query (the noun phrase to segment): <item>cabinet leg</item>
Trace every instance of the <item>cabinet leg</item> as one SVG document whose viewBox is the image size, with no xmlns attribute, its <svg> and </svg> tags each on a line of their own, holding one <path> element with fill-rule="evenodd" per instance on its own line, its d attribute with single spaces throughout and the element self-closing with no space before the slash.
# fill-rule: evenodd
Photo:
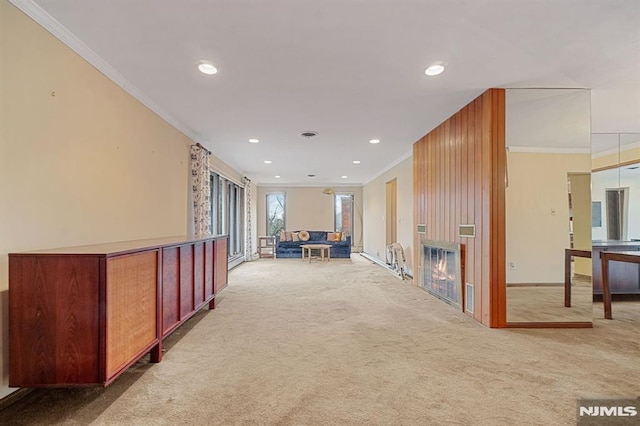
<svg viewBox="0 0 640 426">
<path fill-rule="evenodd" d="M 151 349 L 150 354 L 150 362 L 153 363 L 157 363 L 161 362 L 162 358 L 162 340 L 160 340 L 158 344 Z"/>
<path fill-rule="evenodd" d="M 601 254 L 601 261 L 602 283 L 603 300 L 604 310 L 604 319 L 612 319 L 611 304 L 611 295 L 609 285 L 609 274 L 608 270 L 609 268 L 608 259 Z"/>
<path fill-rule="evenodd" d="M 571 307 L 571 263 L 572 255 L 567 249 L 565 252 L 565 263 L 564 294 L 564 307 Z"/>
<path fill-rule="evenodd" d="M 209 303 L 208 307 L 209 307 L 210 310 L 212 310 L 216 309 L 216 300 L 214 297 Z"/>
</svg>

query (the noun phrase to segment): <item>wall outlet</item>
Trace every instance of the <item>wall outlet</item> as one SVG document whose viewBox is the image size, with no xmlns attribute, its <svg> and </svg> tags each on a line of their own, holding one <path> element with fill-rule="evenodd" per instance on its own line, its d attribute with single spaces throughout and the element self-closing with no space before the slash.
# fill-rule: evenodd
<svg viewBox="0 0 640 426">
<path fill-rule="evenodd" d="M 516 269 L 516 263 L 512 261 L 513 262 L 509 262 L 509 269 L 514 270 Z"/>
</svg>

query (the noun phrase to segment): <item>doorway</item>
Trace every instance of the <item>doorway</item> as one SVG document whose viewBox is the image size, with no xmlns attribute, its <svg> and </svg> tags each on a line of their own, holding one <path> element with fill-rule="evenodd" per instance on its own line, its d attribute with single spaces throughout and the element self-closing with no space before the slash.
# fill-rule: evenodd
<svg viewBox="0 0 640 426">
<path fill-rule="evenodd" d="M 626 240 L 627 232 L 627 215 L 628 201 L 627 192 L 628 188 L 614 188 L 612 189 L 606 189 L 606 198 L 607 236 L 607 240 L 616 240 L 621 241 Z"/>
</svg>

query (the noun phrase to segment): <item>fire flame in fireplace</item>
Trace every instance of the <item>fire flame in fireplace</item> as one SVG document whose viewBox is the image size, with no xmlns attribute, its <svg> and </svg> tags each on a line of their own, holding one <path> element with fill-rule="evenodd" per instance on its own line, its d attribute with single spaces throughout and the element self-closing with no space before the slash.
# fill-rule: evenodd
<svg viewBox="0 0 640 426">
<path fill-rule="evenodd" d="M 451 280 L 455 280 L 455 275 L 450 272 L 448 266 L 446 257 L 441 257 L 436 263 L 433 267 L 432 272 L 432 280 L 436 281 L 440 281 L 445 280 L 447 281 Z"/>
</svg>

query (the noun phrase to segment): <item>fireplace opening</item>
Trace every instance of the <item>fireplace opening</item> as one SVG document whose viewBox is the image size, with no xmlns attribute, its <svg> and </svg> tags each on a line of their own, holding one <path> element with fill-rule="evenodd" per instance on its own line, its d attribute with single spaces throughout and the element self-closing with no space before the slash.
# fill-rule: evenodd
<svg viewBox="0 0 640 426">
<path fill-rule="evenodd" d="M 463 280 L 461 263 L 461 258 L 462 248 L 460 244 L 436 241 L 423 241 L 421 244 L 421 273 L 419 285 L 425 290 L 448 303 L 460 308 L 462 303 L 462 284 Z"/>
</svg>

